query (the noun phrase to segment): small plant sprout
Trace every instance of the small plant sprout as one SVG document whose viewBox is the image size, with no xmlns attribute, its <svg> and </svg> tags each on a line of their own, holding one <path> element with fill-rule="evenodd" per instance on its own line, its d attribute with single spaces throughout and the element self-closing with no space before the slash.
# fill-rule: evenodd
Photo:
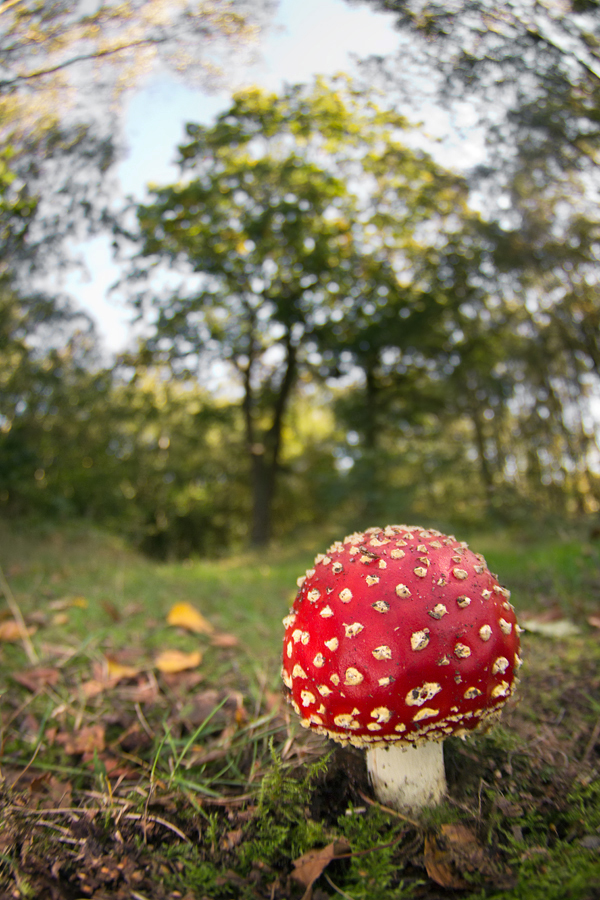
<svg viewBox="0 0 600 900">
<path fill-rule="evenodd" d="M 516 619 L 509 592 L 489 570 L 482 556 L 471 551 L 465 543 L 437 531 L 399 524 L 352 534 L 317 556 L 313 566 L 298 581 L 299 591 L 285 623 L 282 676 L 289 700 L 303 725 L 342 744 L 367 748 L 367 768 L 378 800 L 396 809 L 414 809 L 438 803 L 446 792 L 442 741 L 449 735 L 464 735 L 495 722 L 516 687 L 520 645 Z"/>
</svg>

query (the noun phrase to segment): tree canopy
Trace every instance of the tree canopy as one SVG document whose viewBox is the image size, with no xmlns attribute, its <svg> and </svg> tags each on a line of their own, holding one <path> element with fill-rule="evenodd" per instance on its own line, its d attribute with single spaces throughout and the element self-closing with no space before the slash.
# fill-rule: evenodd
<svg viewBox="0 0 600 900">
<path fill-rule="evenodd" d="M 346 80 L 330 86 L 320 81 L 312 88 L 292 87 L 278 97 L 255 89 L 238 94 L 213 127 L 188 126 L 189 142 L 181 147 L 182 183 L 154 190 L 154 202 L 139 208 L 144 260 L 135 275 L 149 275 L 160 260 L 169 259 L 171 268 L 182 262 L 199 277 L 192 288 L 158 292 L 152 283 L 135 301 L 156 308 L 152 337 L 146 342 L 146 349 L 188 372 L 217 358 L 228 365 L 238 384 L 254 490 L 252 537 L 257 544 L 266 542 L 270 529 L 270 513 L 281 456 L 284 418 L 292 392 L 304 377 L 340 376 L 346 367 L 360 367 L 371 376 L 391 346 L 406 351 L 423 332 L 432 336 L 438 326 L 430 318 L 435 302 L 425 249 L 440 243 L 444 223 L 456 228 L 466 209 L 462 182 L 436 166 L 426 154 L 411 149 L 401 140 L 409 128 L 403 117 L 379 107 L 373 98 L 356 95 Z"/>
<path fill-rule="evenodd" d="M 0 338 L 4 351 L 0 374 L 0 506 L 12 513 L 82 514 L 117 527 L 154 554 L 209 552 L 249 539 L 258 545 L 302 522 L 341 520 L 368 525 L 382 517 L 410 517 L 447 522 L 536 514 L 590 514 L 600 509 L 600 465 L 596 430 L 599 365 L 597 275 L 596 144 L 591 73 L 554 30 L 556 70 L 549 69 L 522 11 L 491 12 L 483 1 L 450 8 L 438 3 L 424 19 L 413 4 L 396 3 L 409 34 L 425 34 L 424 57 L 447 81 L 438 83 L 448 101 L 466 91 L 496 102 L 487 135 L 498 140 L 477 170 L 451 173 L 421 149 L 422 135 L 397 110 L 391 96 L 344 77 L 270 93 L 254 88 L 239 92 L 212 125 L 190 124 L 179 150 L 181 177 L 175 184 L 151 187 L 149 200 L 137 207 L 137 229 L 115 226 L 124 268 L 122 287 L 143 322 L 144 340 L 113 369 L 102 366 L 90 324 L 67 300 L 32 290 L 29 276 L 79 225 L 109 228 L 107 180 L 115 148 L 89 120 L 41 118 L 39 131 L 14 130 L 0 157 Z M 57 54 L 57 70 L 5 85 L 7 101 L 27 104 L 36 94 L 31 85 L 66 77 L 80 65 L 92 85 L 91 60 L 79 60 L 76 39 Z M 70 24 L 68 3 L 39 7 L 26 2 L 0 5 L 0 19 L 14 9 Z M 540 30 L 551 22 L 552 12 L 535 9 Z M 574 8 L 577 28 L 596 12 Z M 74 33 L 92 57 L 99 48 Z M 113 54 L 125 66 L 129 57 L 124 47 Z"/>
<path fill-rule="evenodd" d="M 219 76 L 224 55 L 253 41 L 269 7 L 269 1 L 232 3 L 227 0 L 209 3 L 204 0 L 146 0 L 106 1 L 95 5 L 95 9 L 72 0 L 53 0 L 43 3 L 33 0 L 4 0 L 0 4 L 0 106 L 3 129 L 22 132 L 33 126 L 38 129 L 74 110 L 79 121 L 97 112 L 99 96 L 108 104 L 118 93 L 131 86 L 158 65 L 191 79 L 213 80 Z M 91 90 L 95 101 L 90 109 Z"/>
</svg>

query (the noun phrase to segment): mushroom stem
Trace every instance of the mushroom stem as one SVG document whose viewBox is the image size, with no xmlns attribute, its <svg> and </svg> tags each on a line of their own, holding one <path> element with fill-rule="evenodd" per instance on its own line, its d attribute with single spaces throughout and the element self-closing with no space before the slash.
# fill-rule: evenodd
<svg viewBox="0 0 600 900">
<path fill-rule="evenodd" d="M 385 805 L 397 810 L 415 809 L 437 804 L 447 791 L 443 757 L 443 742 L 428 741 L 416 746 L 400 746 L 374 747 L 367 750 L 367 770 L 377 798 Z"/>
</svg>

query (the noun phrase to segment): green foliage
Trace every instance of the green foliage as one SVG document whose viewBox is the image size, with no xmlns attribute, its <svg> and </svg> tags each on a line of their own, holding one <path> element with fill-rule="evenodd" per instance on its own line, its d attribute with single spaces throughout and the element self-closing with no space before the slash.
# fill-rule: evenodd
<svg viewBox="0 0 600 900">
<path fill-rule="evenodd" d="M 131 0 L 117 4 L 101 3 L 94 9 L 80 8 L 64 0 L 41 4 L 33 0 L 6 0 L 0 6 L 0 64 L 2 71 L 0 82 L 0 110 L 3 128 L 24 134 L 28 128 L 39 131 L 74 109 L 80 118 L 89 119 L 89 93 L 94 90 L 95 105 L 108 107 L 115 97 L 147 75 L 149 67 L 159 64 L 190 79 L 205 80 L 207 69 L 214 79 L 219 69 L 220 55 L 228 47 L 242 53 L 245 45 L 254 41 L 269 5 L 261 2 L 233 11 L 227 3 L 149 0 L 143 3 Z M 60 92 L 62 109 L 57 109 L 56 96 Z M 68 78 L 74 67 L 77 72 L 77 78 Z"/>
<path fill-rule="evenodd" d="M 278 818 L 290 822 L 298 821 L 305 817 L 305 808 L 309 802 L 314 782 L 326 772 L 330 758 L 330 754 L 319 759 L 307 768 L 301 779 L 296 778 L 290 775 L 289 769 L 278 754 L 271 739 L 269 746 L 272 764 L 270 769 L 263 778 L 258 798 L 258 816 L 268 816 Z"/>
<path fill-rule="evenodd" d="M 411 879 L 411 885 L 407 884 L 407 880 L 398 876 L 398 866 L 397 851 L 405 830 L 405 824 L 400 821 L 395 821 L 386 813 L 376 807 L 367 812 L 341 816 L 337 823 L 338 833 L 348 840 L 352 848 L 353 855 L 344 874 L 344 890 L 356 900 L 385 900 L 389 898 L 396 900 L 405 900 L 418 894 L 423 881 Z"/>
<path fill-rule="evenodd" d="M 401 140 L 409 128 L 403 117 L 377 105 L 375 97 L 357 92 L 347 78 L 327 83 L 319 79 L 312 87 L 291 87 L 278 97 L 253 89 L 240 93 L 212 127 L 188 125 L 189 142 L 180 148 L 180 161 L 187 178 L 176 185 L 154 189 L 154 201 L 137 209 L 143 248 L 135 276 L 142 278 L 141 291 L 133 296 L 137 307 L 154 309 L 153 332 L 144 349 L 156 359 L 170 362 L 175 371 L 187 375 L 199 359 L 205 366 L 221 359 L 238 385 L 253 499 L 252 540 L 263 544 L 269 535 L 271 512 L 284 444 L 286 418 L 301 384 L 363 371 L 368 381 L 378 377 L 386 355 L 393 351 L 399 360 L 421 354 L 423 370 L 445 345 L 454 327 L 452 294 L 435 280 L 436 248 L 447 225 L 477 217 L 468 212 L 463 182 L 439 167 L 425 153 L 413 151 Z M 180 290 L 157 292 L 150 279 L 160 262 L 174 268 L 184 263 Z M 374 444 L 378 428 L 376 403 L 368 396 L 366 407 L 372 417 L 365 440 L 368 448 Z M 410 387 L 391 378 L 390 387 L 404 400 Z M 197 277 L 191 281 L 185 272 L 191 268 Z"/>
<path fill-rule="evenodd" d="M 315 781 L 327 770 L 329 756 L 323 757 L 310 765 L 300 777 L 294 777 L 277 753 L 271 739 L 270 746 L 272 767 L 263 777 L 258 798 L 256 816 L 248 827 L 247 837 L 241 852 L 241 860 L 247 866 L 257 859 L 272 865 L 282 855 L 290 860 L 296 859 L 320 842 L 327 843 L 328 834 L 324 825 L 310 818 L 307 809 Z"/>
</svg>

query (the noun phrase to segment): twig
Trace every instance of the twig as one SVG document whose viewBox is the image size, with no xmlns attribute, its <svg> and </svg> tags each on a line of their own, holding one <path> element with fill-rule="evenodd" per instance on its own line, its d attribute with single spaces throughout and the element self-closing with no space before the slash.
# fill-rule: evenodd
<svg viewBox="0 0 600 900">
<path fill-rule="evenodd" d="M 406 821 L 418 829 L 421 829 L 421 825 L 414 820 L 400 813 L 373 800 L 361 791 L 358 791 L 359 795 L 364 801 L 373 806 L 376 806 L 386 813 Z"/>
<path fill-rule="evenodd" d="M 57 831 L 62 835 L 59 839 L 60 842 L 75 845 L 81 845 L 86 843 L 86 838 L 79 839 L 71 837 L 68 829 L 59 826 L 54 823 L 44 819 L 40 819 L 33 825 L 47 827 Z"/>
<path fill-rule="evenodd" d="M 56 808 L 40 810 L 29 810 L 12 804 L 9 809 L 22 815 L 31 816 L 47 815 L 51 814 L 56 815 L 70 815 L 83 812 L 89 814 L 90 812 L 97 813 L 104 812 L 100 809 L 86 808 L 82 809 L 78 808 Z M 170 830 L 187 843 L 191 843 L 190 839 L 176 826 L 159 816 L 136 813 L 124 813 L 120 818 L 134 821 L 145 820 L 161 825 Z M 54 825 L 46 820 L 42 819 L 38 822 L 46 826 L 51 826 L 61 831 L 65 831 L 60 826 Z"/>
<path fill-rule="evenodd" d="M 344 854 L 336 855 L 335 860 L 355 858 L 368 855 L 381 850 L 391 848 L 398 845 L 405 835 L 403 831 L 393 841 L 382 844 L 378 844 L 361 851 L 354 851 Z M 380 808 L 384 809 L 386 808 L 382 807 Z"/>
<path fill-rule="evenodd" d="M 254 794 L 247 793 L 238 796 L 228 797 L 218 797 L 202 796 L 202 805 L 231 806 L 236 806 L 251 800 L 254 799 Z"/>
<path fill-rule="evenodd" d="M 61 807 L 45 808 L 42 810 L 35 810 L 15 805 L 8 805 L 6 808 L 11 811 L 26 816 L 37 816 L 41 814 L 48 815 L 68 815 L 72 817 L 74 821 L 79 822 L 80 814 L 89 812 L 89 808 L 71 807 Z M 91 810 L 98 813 L 101 810 Z"/>
<path fill-rule="evenodd" d="M 176 826 L 164 819 L 158 816 L 135 813 L 125 813 L 122 818 L 136 821 L 143 820 L 144 822 L 148 821 L 159 824 L 175 833 L 178 836 L 187 843 L 191 844 L 190 839 Z"/>
<path fill-rule="evenodd" d="M 355 900 L 350 895 L 345 892 L 335 885 L 329 876 L 325 871 L 324 876 L 327 881 L 332 888 L 339 894 L 347 900 Z"/>
<path fill-rule="evenodd" d="M 597 741 L 600 736 L 600 718 L 598 718 L 586 747 L 584 753 L 582 757 L 581 762 L 583 764 L 587 763 Z"/>
<path fill-rule="evenodd" d="M 153 740 L 155 737 L 155 735 L 148 723 L 141 709 L 140 703 L 136 702 L 134 707 L 136 712 L 136 715 L 143 729 L 147 735 L 149 737 Z"/>
<path fill-rule="evenodd" d="M 17 622 L 26 654 L 31 664 L 37 664 L 39 659 L 27 632 L 27 628 L 19 607 L 10 588 L 0 565 L 0 588 L 1 588 L 13 617 L 16 622 Z"/>
</svg>

